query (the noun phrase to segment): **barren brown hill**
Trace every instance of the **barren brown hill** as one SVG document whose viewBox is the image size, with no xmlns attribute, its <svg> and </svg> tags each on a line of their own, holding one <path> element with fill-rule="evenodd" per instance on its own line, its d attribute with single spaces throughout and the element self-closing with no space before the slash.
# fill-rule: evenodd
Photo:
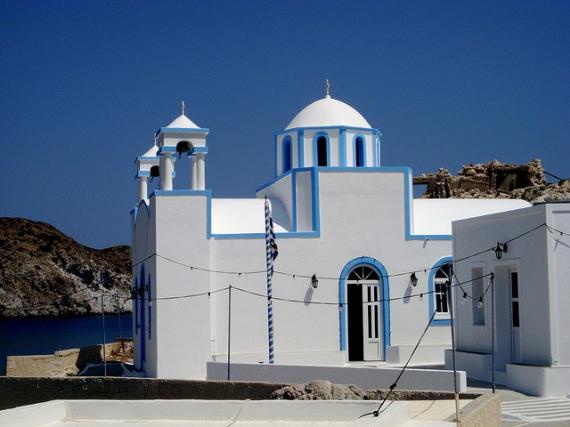
<svg viewBox="0 0 570 427">
<path fill-rule="evenodd" d="M 126 246 L 117 246 L 99 250 L 81 245 L 49 224 L 20 218 L 5 218 L 0 218 L 0 316 L 49 315 L 71 315 L 97 313 L 101 313 L 101 299 L 96 297 L 105 293 L 106 312 L 115 312 L 120 304 L 122 310 L 130 311 L 130 302 L 124 302 L 128 296 L 131 283 L 130 260 L 130 248 Z M 120 299 L 111 295 L 121 295 Z"/>
</svg>

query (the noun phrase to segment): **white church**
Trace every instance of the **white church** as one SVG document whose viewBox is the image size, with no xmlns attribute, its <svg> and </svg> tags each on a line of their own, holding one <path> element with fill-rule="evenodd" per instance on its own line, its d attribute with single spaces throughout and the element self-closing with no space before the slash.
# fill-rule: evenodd
<svg viewBox="0 0 570 427">
<path fill-rule="evenodd" d="M 519 200 L 413 199 L 411 169 L 404 166 L 384 166 L 382 160 L 382 133 L 352 107 L 331 97 L 327 88 L 326 96 L 303 108 L 284 129 L 274 134 L 275 175 L 248 199 L 215 199 L 205 180 L 208 129 L 198 125 L 184 114 L 156 132 L 154 146 L 137 159 L 138 203 L 131 213 L 134 291 L 133 318 L 136 367 L 144 371 L 148 377 L 190 379 L 206 379 L 208 362 L 226 362 L 229 348 L 232 363 L 267 364 L 269 343 L 264 198 L 270 201 L 279 254 L 275 261 L 272 291 L 274 364 L 328 366 L 374 365 L 405 362 L 435 310 L 435 318 L 414 359 L 415 363 L 443 363 L 445 350 L 451 346 L 449 307 L 444 288 L 452 253 L 452 221 L 527 207 L 529 203 Z M 176 181 L 176 168 L 190 168 L 190 182 Z M 149 179 L 159 179 L 159 189 L 148 193 Z"/>
</svg>

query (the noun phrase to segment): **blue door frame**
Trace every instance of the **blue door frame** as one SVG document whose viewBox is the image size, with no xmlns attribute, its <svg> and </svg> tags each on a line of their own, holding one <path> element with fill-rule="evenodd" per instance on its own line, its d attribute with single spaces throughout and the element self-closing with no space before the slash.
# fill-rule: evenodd
<svg viewBox="0 0 570 427">
<path fill-rule="evenodd" d="M 346 264 L 341 273 L 339 284 L 339 298 L 340 308 L 339 313 L 340 351 L 346 351 L 348 338 L 347 331 L 347 300 L 346 281 L 349 274 L 354 268 L 364 265 L 376 270 L 381 278 L 382 294 L 382 315 L 383 359 L 386 360 L 386 349 L 390 344 L 390 315 L 389 294 L 389 284 L 387 271 L 383 265 L 375 259 L 370 257 L 360 257 L 352 260 Z"/>
</svg>

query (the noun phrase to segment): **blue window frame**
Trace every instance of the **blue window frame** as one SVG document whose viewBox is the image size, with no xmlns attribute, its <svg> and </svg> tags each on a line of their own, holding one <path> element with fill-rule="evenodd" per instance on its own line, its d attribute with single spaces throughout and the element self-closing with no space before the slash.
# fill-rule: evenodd
<svg viewBox="0 0 570 427">
<path fill-rule="evenodd" d="M 292 148 L 291 139 L 288 137 L 284 139 L 282 147 L 282 154 L 283 168 L 282 173 L 285 173 L 292 169 Z"/>
<path fill-rule="evenodd" d="M 322 166 L 329 166 L 328 163 L 328 142 L 326 137 L 324 136 L 319 136 L 317 139 L 317 166 L 321 167 Z"/>
<path fill-rule="evenodd" d="M 429 311 L 428 315 L 430 318 L 434 311 L 437 311 L 433 321 L 434 325 L 450 325 L 450 317 L 448 296 L 446 291 L 447 285 L 447 281 L 451 283 L 450 270 L 452 261 L 452 257 L 444 257 L 435 263 L 430 272 L 428 280 L 428 291 L 430 292 L 429 307 Z"/>
<path fill-rule="evenodd" d="M 355 166 L 358 167 L 364 167 L 365 165 L 365 145 L 364 141 L 362 137 L 359 136 L 355 138 L 354 149 L 355 147 Z"/>
</svg>

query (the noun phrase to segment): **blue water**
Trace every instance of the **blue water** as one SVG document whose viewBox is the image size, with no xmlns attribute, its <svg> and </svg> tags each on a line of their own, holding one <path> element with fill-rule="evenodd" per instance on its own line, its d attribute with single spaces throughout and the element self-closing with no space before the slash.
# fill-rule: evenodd
<svg viewBox="0 0 570 427">
<path fill-rule="evenodd" d="M 101 344 L 103 340 L 102 315 L 93 316 L 55 317 L 40 317 L 0 318 L 0 375 L 5 375 L 6 369 L 6 356 L 11 355 L 51 354 L 57 350 Z M 105 315 L 105 328 L 106 342 L 112 341 L 119 337 L 132 338 L 132 316 L 128 314 L 120 316 L 116 315 Z"/>
</svg>

